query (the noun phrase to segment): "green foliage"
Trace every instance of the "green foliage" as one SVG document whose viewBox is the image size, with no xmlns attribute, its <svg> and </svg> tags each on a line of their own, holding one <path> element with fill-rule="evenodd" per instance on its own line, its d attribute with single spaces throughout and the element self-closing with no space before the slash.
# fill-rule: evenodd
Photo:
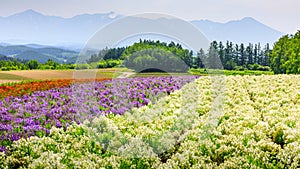
<svg viewBox="0 0 300 169">
<path fill-rule="evenodd" d="M 24 64 L 22 61 L 15 59 L 12 61 L 0 60 L 0 69 L 1 71 L 20 70 L 38 69 L 43 70 L 47 70 L 49 69 L 56 70 L 75 69 L 75 64 L 68 64 L 70 63 L 61 64 L 50 59 L 44 64 L 39 63 L 37 60 L 32 60 L 28 61 Z"/>
<path fill-rule="evenodd" d="M 121 58 L 123 53 L 123 52 L 125 49 L 125 47 L 120 47 L 122 48 L 110 48 L 112 49 L 105 48 L 101 50 L 99 50 L 101 51 L 97 54 L 92 55 L 90 59 L 87 60 L 87 63 L 100 62 L 98 61 L 105 60 L 119 60 L 123 58 Z"/>
<path fill-rule="evenodd" d="M 263 66 L 256 63 L 254 64 L 249 64 L 248 67 L 249 70 L 253 70 L 266 71 L 271 71 L 271 68 L 268 66 Z"/>
<path fill-rule="evenodd" d="M 119 60 L 114 60 L 111 59 L 107 60 L 103 60 L 96 62 L 91 62 L 89 65 L 88 63 L 82 64 L 76 64 L 74 65 L 76 69 L 88 69 L 105 68 L 112 68 L 117 66 L 121 64 L 121 61 Z"/>
<path fill-rule="evenodd" d="M 164 72 L 185 72 L 189 69 L 188 68 L 182 60 L 178 57 L 173 55 L 172 53 L 157 49 L 145 49 L 147 50 L 139 51 L 129 56 L 125 61 L 125 66 L 129 68 L 133 69 L 137 72 L 151 72 L 155 71 Z"/>
<path fill-rule="evenodd" d="M 220 54 L 221 50 L 219 51 L 218 52 L 217 42 L 215 41 L 213 41 L 210 46 L 208 56 L 206 59 L 207 59 L 207 63 L 206 67 L 212 69 L 223 69 L 223 67 L 220 57 L 219 52 Z"/>
<path fill-rule="evenodd" d="M 121 64 L 121 60 L 117 60 L 110 59 L 106 60 L 102 60 L 97 62 L 94 62 L 90 63 L 91 67 L 94 68 L 112 68 L 120 65 Z"/>
<path fill-rule="evenodd" d="M 206 55 L 203 49 L 200 49 L 197 53 L 197 57 L 196 57 L 194 62 L 193 64 L 193 68 L 204 68 L 205 66 L 205 61 Z"/>
<path fill-rule="evenodd" d="M 39 62 L 36 60 L 31 60 L 27 62 L 26 65 L 30 70 L 35 69 L 37 69 L 39 66 Z"/>
<path fill-rule="evenodd" d="M 272 51 L 270 54 L 270 57 L 271 67 L 274 71 L 277 74 L 281 73 L 294 74 L 299 74 L 300 72 L 300 31 L 298 31 L 295 35 L 291 35 L 291 36 L 286 35 L 282 37 L 276 42 Z"/>
<path fill-rule="evenodd" d="M 60 64 L 57 62 L 55 62 L 50 59 L 48 59 L 48 61 L 44 64 L 40 64 L 38 68 L 38 69 L 43 70 L 49 70 L 47 69 L 56 70 L 62 70 L 71 69 L 75 69 L 75 65 L 73 64 Z"/>
<path fill-rule="evenodd" d="M 15 70 L 20 70 L 29 69 L 23 64 L 27 62 L 25 62 L 21 60 L 8 57 L 1 55 L 0 56 L 0 70 L 4 71 Z"/>
<path fill-rule="evenodd" d="M 0 71 L 20 70 L 38 69 L 43 70 L 50 69 L 55 70 L 70 69 L 74 69 L 76 65 L 72 64 L 66 63 L 65 64 L 61 64 L 52 60 L 53 59 L 48 59 L 48 61 L 44 64 L 39 63 L 37 60 L 33 60 L 25 61 L 17 59 L 10 58 L 1 55 L 0 58 Z"/>
<path fill-rule="evenodd" d="M 239 70 L 227 70 L 209 69 L 199 69 L 192 68 L 189 72 L 194 75 L 214 75 L 218 74 L 231 75 L 272 75 L 273 73 L 272 71 L 268 71 L 250 70 L 245 70 L 247 69 Z"/>
<path fill-rule="evenodd" d="M 87 64 L 75 64 L 75 69 L 78 69 L 76 70 L 81 69 L 91 69 L 92 68 L 91 65 Z"/>
<path fill-rule="evenodd" d="M 122 57 L 125 58 L 125 66 L 129 68 L 133 69 L 137 72 L 146 71 L 150 71 L 150 72 L 154 71 L 173 72 L 186 72 L 189 68 L 193 66 L 193 53 L 187 49 L 183 49 L 181 45 L 173 42 L 169 44 L 162 42 L 158 41 L 144 40 L 143 42 L 141 39 L 139 43 L 135 43 L 131 46 L 127 47 L 123 53 Z"/>
<path fill-rule="evenodd" d="M 194 64 L 197 65 L 204 63 L 206 68 L 218 69 L 233 70 L 255 70 L 268 71 L 270 70 L 269 65 L 270 65 L 269 61 L 269 57 L 268 55 L 270 51 L 269 44 L 266 44 L 265 48 L 261 50 L 260 44 L 255 44 L 253 49 L 253 44 L 249 43 L 247 46 L 242 43 L 241 45 L 235 44 L 235 45 L 231 42 L 227 41 L 226 46 L 223 45 L 222 42 L 217 43 L 215 40 L 211 44 L 207 54 L 201 54 L 202 58 L 200 62 L 198 58 Z M 199 50 L 198 54 L 203 53 L 203 49 Z M 204 68 L 202 66 L 198 66 L 198 68 Z"/>
</svg>

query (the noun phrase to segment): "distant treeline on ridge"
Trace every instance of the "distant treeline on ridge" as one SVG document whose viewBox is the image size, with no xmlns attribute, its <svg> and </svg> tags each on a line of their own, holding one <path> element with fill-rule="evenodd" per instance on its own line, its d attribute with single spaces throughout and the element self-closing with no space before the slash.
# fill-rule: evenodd
<svg viewBox="0 0 300 169">
<path fill-rule="evenodd" d="M 261 46 L 260 43 L 256 44 L 248 43 L 250 44 L 234 44 L 228 40 L 224 45 L 222 42 L 212 41 L 207 52 L 200 48 L 195 54 L 192 50 L 184 49 L 181 44 L 172 42 L 168 43 L 150 40 L 141 40 L 127 47 L 109 48 L 105 48 L 99 51 L 98 54 L 94 54 L 88 59 L 86 64 L 67 64 L 65 63 L 61 64 L 49 59 L 46 63 L 42 64 L 35 60 L 26 61 L 0 55 L 0 70 L 13 70 L 36 69 L 78 69 L 101 68 L 109 68 L 121 65 L 133 69 L 138 72 L 145 71 L 159 71 L 160 68 L 165 69 L 161 71 L 180 72 L 185 72 L 191 68 L 225 69 L 226 70 L 249 70 L 274 71 L 274 73 L 300 73 L 300 30 L 294 35 L 288 35 L 281 37 L 274 45 L 272 50 L 268 44 Z"/>
</svg>

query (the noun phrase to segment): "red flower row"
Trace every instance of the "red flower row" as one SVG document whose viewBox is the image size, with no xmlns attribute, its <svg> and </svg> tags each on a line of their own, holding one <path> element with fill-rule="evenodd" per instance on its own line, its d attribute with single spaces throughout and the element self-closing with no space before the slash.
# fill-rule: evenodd
<svg viewBox="0 0 300 169">
<path fill-rule="evenodd" d="M 10 85 L 4 86 L 0 86 L 0 98 L 5 98 L 11 96 L 21 96 L 27 94 L 29 94 L 36 91 L 41 91 L 48 90 L 53 88 L 57 88 L 69 86 L 70 84 L 77 83 L 91 82 L 96 81 L 100 81 L 109 80 L 112 78 L 100 78 L 98 79 L 75 79 L 77 80 L 71 79 L 53 80 L 39 81 L 23 83 L 18 83 L 11 86 Z"/>
</svg>

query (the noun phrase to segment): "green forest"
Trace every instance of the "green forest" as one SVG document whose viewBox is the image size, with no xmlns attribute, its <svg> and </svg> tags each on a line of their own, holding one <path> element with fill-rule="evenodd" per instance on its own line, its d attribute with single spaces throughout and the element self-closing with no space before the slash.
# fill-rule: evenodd
<svg viewBox="0 0 300 169">
<path fill-rule="evenodd" d="M 196 52 L 183 48 L 181 44 L 172 42 L 168 43 L 150 40 L 141 40 L 130 46 L 115 48 L 107 48 L 100 50 L 98 54 L 94 54 L 88 59 L 86 64 L 61 64 L 49 59 L 46 63 L 42 64 L 35 60 L 26 61 L 0 55 L 0 70 L 4 71 L 13 70 L 40 69 L 80 69 L 103 68 L 110 68 L 118 66 L 123 66 L 134 70 L 137 72 L 185 72 L 191 69 L 195 70 L 199 68 L 210 69 L 240 70 L 263 71 L 272 71 L 276 74 L 300 74 L 300 30 L 294 35 L 286 35 L 282 37 L 274 44 L 272 50 L 269 44 L 262 46 L 260 43 L 256 44 L 235 44 L 229 41 L 224 44 L 222 42 L 212 41 L 207 52 L 201 48 Z"/>
<path fill-rule="evenodd" d="M 98 55 L 93 55 L 88 61 L 89 64 L 99 62 L 98 68 L 102 68 L 104 64 L 101 62 L 105 61 L 109 63 L 113 60 L 124 60 L 124 66 L 138 70 L 142 67 L 147 67 L 151 65 L 168 65 L 172 63 L 172 67 L 177 67 L 183 70 L 190 68 L 208 68 L 215 69 L 238 70 L 263 70 L 270 71 L 269 52 L 270 54 L 269 43 L 263 49 L 260 44 L 248 44 L 247 46 L 243 44 L 234 44 L 228 41 L 224 46 L 221 42 L 212 41 L 209 49 L 206 53 L 202 48 L 195 55 L 192 50 L 184 49 L 180 44 L 172 42 L 168 44 L 164 42 L 147 40 L 141 40 L 126 48 L 117 48 L 101 50 Z M 182 65 L 177 65 L 178 62 Z M 175 69 L 170 71 L 176 71 Z M 187 66 L 182 66 L 183 64 Z"/>
</svg>

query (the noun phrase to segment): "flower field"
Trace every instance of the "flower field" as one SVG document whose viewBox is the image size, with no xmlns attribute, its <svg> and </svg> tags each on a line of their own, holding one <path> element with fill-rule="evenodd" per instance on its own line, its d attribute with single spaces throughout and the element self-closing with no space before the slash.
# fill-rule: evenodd
<svg viewBox="0 0 300 169">
<path fill-rule="evenodd" d="M 128 111 L 133 107 L 140 107 L 149 103 L 159 96 L 163 96 L 181 87 L 195 78 L 193 77 L 176 78 L 168 77 L 163 77 L 159 78 L 139 78 L 116 80 L 99 81 L 94 83 L 76 83 L 72 85 L 70 80 L 55 81 L 49 84 L 45 82 L 26 83 L 25 87 L 31 92 L 30 95 L 24 95 L 20 97 L 7 97 L 0 102 L 0 113 L 1 117 L 0 126 L 1 135 L 0 140 L 0 145 L 3 149 L 14 141 L 31 136 L 36 135 L 41 137 L 47 134 L 52 126 L 61 127 L 66 127 L 73 122 L 79 123 L 86 119 L 91 119 L 96 116 L 108 114 L 112 113 L 117 114 L 123 114 Z M 36 89 L 44 89 L 56 86 L 60 87 L 42 91 L 36 91 Z M 18 91 L 21 85 L 15 85 Z"/>
<path fill-rule="evenodd" d="M 7 97 L 0 102 L 1 128 L 1 142 L 4 152 L 0 153 L 0 168 L 58 168 L 300 168 L 300 76 L 294 75 L 263 75 L 261 76 L 243 76 L 175 77 L 135 78 L 111 80 L 94 83 L 79 84 L 42 91 L 38 91 L 19 97 Z"/>
</svg>

